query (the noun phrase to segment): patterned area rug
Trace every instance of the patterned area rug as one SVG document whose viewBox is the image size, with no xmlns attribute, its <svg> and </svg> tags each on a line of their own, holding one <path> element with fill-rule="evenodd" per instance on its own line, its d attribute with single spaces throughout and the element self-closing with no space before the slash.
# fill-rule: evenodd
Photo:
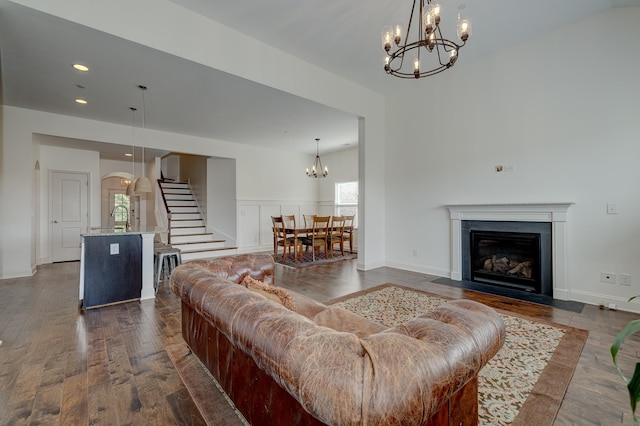
<svg viewBox="0 0 640 426">
<path fill-rule="evenodd" d="M 275 262 L 285 266 L 295 268 L 303 268 L 348 260 L 352 260 L 357 258 L 357 252 L 350 253 L 346 250 L 343 255 L 338 251 L 334 251 L 334 256 L 326 258 L 323 251 L 316 255 L 314 261 L 311 250 L 303 252 L 302 259 L 295 261 L 292 255 L 287 255 L 283 262 L 282 254 L 281 250 Z"/>
<path fill-rule="evenodd" d="M 552 425 L 563 398 L 588 335 L 587 331 L 498 311 L 506 325 L 506 340 L 504 346 L 482 370 L 479 376 L 479 424 L 496 426 L 511 425 Z M 394 326 L 402 323 L 447 302 L 445 298 L 420 291 L 388 284 L 335 300 L 333 304 L 349 310 L 371 320 L 387 326 Z"/>
</svg>

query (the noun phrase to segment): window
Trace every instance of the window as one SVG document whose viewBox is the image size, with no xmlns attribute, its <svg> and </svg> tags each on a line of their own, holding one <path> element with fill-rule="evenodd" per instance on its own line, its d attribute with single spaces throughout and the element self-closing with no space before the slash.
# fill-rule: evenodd
<svg viewBox="0 0 640 426">
<path fill-rule="evenodd" d="M 335 183 L 335 213 L 339 216 L 345 216 L 354 215 L 354 227 L 358 227 L 358 181 L 352 182 Z"/>
</svg>

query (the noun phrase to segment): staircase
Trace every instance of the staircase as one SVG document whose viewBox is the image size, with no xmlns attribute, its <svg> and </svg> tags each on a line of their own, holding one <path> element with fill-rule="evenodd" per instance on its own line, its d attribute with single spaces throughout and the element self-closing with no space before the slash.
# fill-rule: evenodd
<svg viewBox="0 0 640 426">
<path fill-rule="evenodd" d="M 168 242 L 170 246 L 181 249 L 182 262 L 192 260 L 224 256 L 238 253 L 236 247 L 227 247 L 225 239 L 215 239 L 213 232 L 208 232 L 205 221 L 188 182 L 171 182 L 158 180 L 167 211 L 168 221 Z"/>
</svg>

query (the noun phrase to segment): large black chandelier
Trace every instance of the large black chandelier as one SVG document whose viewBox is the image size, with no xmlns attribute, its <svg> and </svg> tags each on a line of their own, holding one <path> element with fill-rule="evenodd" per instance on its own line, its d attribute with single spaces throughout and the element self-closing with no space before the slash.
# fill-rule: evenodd
<svg viewBox="0 0 640 426">
<path fill-rule="evenodd" d="M 306 170 L 306 176 L 314 178 L 325 178 L 328 174 L 328 169 L 325 165 L 323 168 L 322 162 L 319 155 L 319 148 L 318 146 L 320 138 L 316 138 L 316 154 L 314 162 L 310 170 L 308 167 Z"/>
<path fill-rule="evenodd" d="M 465 45 L 468 38 L 471 34 L 471 20 L 466 16 L 464 4 L 458 8 L 457 34 L 461 44 L 445 38 L 442 33 L 440 26 L 441 6 L 433 0 L 414 0 L 406 32 L 403 36 L 403 27 L 399 22 L 392 26 L 385 26 L 382 31 L 382 46 L 387 53 L 384 68 L 387 73 L 401 78 L 418 78 L 434 75 L 452 67 L 458 59 L 459 50 Z M 410 40 L 412 25 L 414 26 L 416 39 Z M 415 6 L 419 4 L 419 11 Z"/>
</svg>

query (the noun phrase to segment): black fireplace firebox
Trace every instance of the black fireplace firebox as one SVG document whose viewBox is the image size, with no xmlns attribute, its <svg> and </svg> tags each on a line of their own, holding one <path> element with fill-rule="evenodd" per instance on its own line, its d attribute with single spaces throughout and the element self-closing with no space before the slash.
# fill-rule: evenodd
<svg viewBox="0 0 640 426">
<path fill-rule="evenodd" d="M 471 231 L 470 235 L 471 241 L 471 281 L 513 287 L 527 292 L 540 293 L 540 235 L 535 233 L 504 232 L 486 231 Z"/>
<path fill-rule="evenodd" d="M 546 222 L 471 221 L 462 221 L 462 279 L 489 285 L 504 287 L 531 293 L 553 296 L 551 224 Z"/>
</svg>

